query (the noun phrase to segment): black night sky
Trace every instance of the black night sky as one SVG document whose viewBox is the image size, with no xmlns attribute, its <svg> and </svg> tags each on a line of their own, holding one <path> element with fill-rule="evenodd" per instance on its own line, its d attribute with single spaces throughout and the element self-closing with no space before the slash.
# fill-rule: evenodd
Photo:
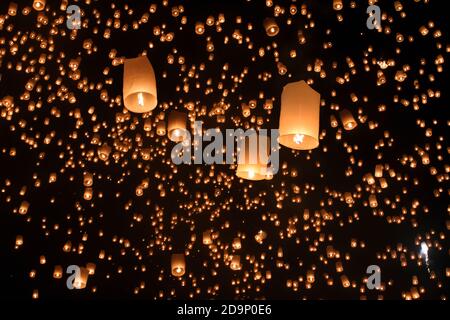
<svg viewBox="0 0 450 320">
<path fill-rule="evenodd" d="M 68 30 L 63 0 L 48 0 L 43 11 L 35 11 L 32 0 L 17 0 L 17 14 L 9 14 L 10 2 L 0 2 L 0 243 L 2 297 L 17 299 L 106 299 L 447 299 L 450 272 L 448 239 L 449 219 L 448 106 L 449 27 L 444 1 L 377 1 L 382 13 L 381 32 L 366 28 L 368 2 L 343 0 L 343 10 L 333 10 L 333 0 L 308 1 L 254 0 L 142 1 L 68 0 L 82 9 L 81 30 Z M 169 154 L 175 143 L 155 132 L 158 121 L 166 120 L 173 109 L 203 122 L 203 128 L 253 128 L 278 129 L 282 90 L 287 83 L 304 80 L 321 95 L 319 148 L 300 151 L 280 146 L 280 171 L 270 180 L 252 181 L 236 177 L 236 166 L 228 164 L 204 165 L 173 165 Z M 158 106 L 148 113 L 130 113 L 123 104 L 123 60 L 146 54 L 155 71 Z M 67 290 L 65 269 L 70 265 L 84 266 L 95 263 L 95 273 L 89 276 L 84 290 Z M 364 282 L 368 265 L 380 266 L 382 290 L 368 290 Z M 185 254 L 185 274 L 179 278 L 171 274 L 171 256 L 175 253 Z M 351 112 L 358 125 L 352 130 L 345 130 L 339 114 L 344 108 Z M 270 16 L 280 28 L 276 37 L 267 35 L 263 22 Z M 93 175 L 92 199 L 86 201 L 83 180 L 87 172 Z M 98 158 L 98 149 L 106 143 L 112 149 L 106 162 Z M 248 118 L 242 115 L 242 104 L 257 101 Z M 241 270 L 230 269 L 231 256 L 240 255 Z M 370 184 L 368 175 L 375 176 L 376 165 L 382 165 L 383 175 Z M 203 244 L 203 234 L 210 229 L 213 243 Z M 78 70 L 70 70 L 70 60 L 80 58 Z M 63 269 L 62 279 L 54 279 L 55 265 Z M 204 34 L 194 32 L 197 22 L 204 23 Z M 268 235 L 261 243 L 254 238 L 261 230 Z M 236 250 L 231 243 L 239 236 L 242 248 Z M 377 206 L 369 206 L 369 195 L 376 195 Z M 18 213 L 24 202 L 30 204 L 25 214 Z M 354 203 L 347 203 L 344 194 L 351 193 Z M 143 128 L 146 119 L 152 123 L 151 131 Z M 273 109 L 263 107 L 268 99 L 273 101 Z M 26 83 L 35 78 L 34 88 L 28 88 Z M 428 259 L 422 252 L 423 244 L 428 248 Z M 214 113 L 218 107 L 223 118 Z M 314 282 L 306 278 L 313 273 Z"/>
</svg>

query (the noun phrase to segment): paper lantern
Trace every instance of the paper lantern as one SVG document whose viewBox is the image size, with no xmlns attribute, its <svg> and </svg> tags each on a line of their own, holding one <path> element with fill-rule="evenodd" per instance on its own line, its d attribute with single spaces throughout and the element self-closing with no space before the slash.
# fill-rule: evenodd
<svg viewBox="0 0 450 320">
<path fill-rule="evenodd" d="M 212 244 L 211 233 L 211 231 L 207 230 L 208 231 L 204 231 L 203 234 L 202 240 L 203 244 L 208 245 Z"/>
<path fill-rule="evenodd" d="M 126 59 L 124 63 L 123 93 L 124 103 L 125 107 L 131 112 L 140 113 L 148 112 L 154 109 L 157 105 L 157 94 L 155 74 L 151 64 L 146 56 L 141 56 L 133 59 Z"/>
<path fill-rule="evenodd" d="M 169 116 L 168 121 L 168 136 L 171 141 L 175 142 L 179 142 L 184 141 L 187 137 L 188 131 L 187 133 L 186 126 L 187 116 L 185 113 L 177 111 L 172 111 Z"/>
<path fill-rule="evenodd" d="M 350 111 L 346 109 L 345 109 L 340 112 L 340 117 L 345 130 L 353 130 L 357 125 L 356 121 Z"/>
<path fill-rule="evenodd" d="M 343 8 L 343 4 L 342 0 L 333 0 L 333 9 L 337 11 L 341 10 Z"/>
<path fill-rule="evenodd" d="M 240 270 L 241 268 L 240 260 L 240 256 L 238 255 L 233 255 L 230 265 L 230 267 L 231 269 L 237 271 L 235 270 Z"/>
<path fill-rule="evenodd" d="M 83 178 L 83 185 L 86 187 L 91 187 L 93 184 L 93 177 L 92 173 L 86 172 L 85 171 Z"/>
<path fill-rule="evenodd" d="M 233 240 L 232 245 L 233 249 L 237 250 L 241 249 L 241 241 L 239 237 L 235 237 Z"/>
<path fill-rule="evenodd" d="M 237 145 L 241 145 L 238 151 L 238 164 L 236 174 L 239 178 L 257 181 L 257 180 L 270 179 L 271 177 L 268 168 L 268 160 L 270 149 L 270 138 L 264 135 L 260 135 L 255 132 L 249 136 L 246 136 L 243 143 Z"/>
<path fill-rule="evenodd" d="M 54 268 L 53 274 L 53 278 L 57 279 L 61 279 L 63 274 L 63 269 L 61 265 L 56 265 Z"/>
<path fill-rule="evenodd" d="M 109 145 L 105 144 L 104 144 L 99 148 L 98 149 L 98 156 L 100 159 L 101 160 L 106 161 L 109 157 L 110 152 L 111 154 L 111 147 Z"/>
<path fill-rule="evenodd" d="M 15 16 L 17 13 L 17 3 L 13 2 L 10 2 L 8 9 L 8 15 L 13 16 Z"/>
<path fill-rule="evenodd" d="M 171 265 L 172 275 L 176 276 L 177 277 L 183 276 L 185 272 L 185 259 L 184 254 L 172 254 L 171 259 Z"/>
<path fill-rule="evenodd" d="M 156 130 L 157 135 L 162 136 L 164 136 L 166 133 L 166 126 L 165 121 L 160 121 L 157 123 Z"/>
<path fill-rule="evenodd" d="M 316 148 L 319 144 L 320 99 L 320 94 L 307 85 L 305 81 L 299 81 L 288 84 L 284 86 L 281 98 L 281 108 L 279 126 L 280 135 L 279 139 L 279 143 L 290 148 L 300 150 L 307 150 Z"/>
<path fill-rule="evenodd" d="M 73 287 L 77 289 L 82 289 L 86 288 L 88 277 L 89 273 L 87 269 L 83 267 L 80 267 L 80 272 L 76 274 L 73 284 Z"/>
<path fill-rule="evenodd" d="M 46 2 L 46 0 L 34 0 L 33 3 L 33 7 L 36 11 L 40 11 L 44 10 Z"/>
<path fill-rule="evenodd" d="M 88 273 L 89 275 L 93 275 L 95 274 L 96 264 L 94 263 L 87 263 L 86 266 L 87 271 L 88 269 Z"/>
<path fill-rule="evenodd" d="M 313 283 L 315 282 L 315 278 L 314 271 L 310 270 L 307 271 L 306 279 L 308 283 Z"/>
<path fill-rule="evenodd" d="M 341 281 L 343 287 L 346 288 L 350 287 L 350 282 L 346 275 L 343 275 L 340 277 Z"/>
<path fill-rule="evenodd" d="M 19 246 L 23 245 L 23 236 L 21 235 L 17 235 L 16 238 L 15 245 L 18 246 Z"/>
<path fill-rule="evenodd" d="M 267 35 L 272 37 L 277 35 L 279 32 L 279 28 L 274 18 L 266 18 L 263 23 L 264 27 L 265 30 Z"/>
<path fill-rule="evenodd" d="M 92 200 L 93 192 L 92 188 L 88 187 L 87 189 L 86 187 L 83 195 L 84 200 L 88 201 Z"/>
<path fill-rule="evenodd" d="M 19 208 L 19 214 L 23 215 L 27 213 L 28 212 L 29 204 L 30 206 L 29 202 L 25 201 L 22 201 L 22 202 Z"/>
</svg>

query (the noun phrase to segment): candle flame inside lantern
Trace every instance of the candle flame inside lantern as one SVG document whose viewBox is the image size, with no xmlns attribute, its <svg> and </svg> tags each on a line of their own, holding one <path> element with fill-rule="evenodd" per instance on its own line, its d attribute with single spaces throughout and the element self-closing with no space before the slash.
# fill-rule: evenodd
<svg viewBox="0 0 450 320">
<path fill-rule="evenodd" d="M 138 93 L 138 105 L 140 106 L 144 106 L 144 98 L 142 93 L 140 93 L 142 92 Z"/>
<path fill-rule="evenodd" d="M 294 135 L 293 139 L 296 144 L 300 144 L 303 143 L 304 137 L 304 135 L 302 134 L 295 134 L 295 137 Z"/>
</svg>

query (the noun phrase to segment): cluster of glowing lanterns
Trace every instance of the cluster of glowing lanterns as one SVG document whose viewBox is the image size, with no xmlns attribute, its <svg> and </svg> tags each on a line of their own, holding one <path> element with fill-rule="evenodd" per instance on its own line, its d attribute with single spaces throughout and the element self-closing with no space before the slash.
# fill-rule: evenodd
<svg viewBox="0 0 450 320">
<path fill-rule="evenodd" d="M 310 150 L 318 147 L 319 143 L 320 103 L 320 94 L 313 90 L 304 80 L 287 84 L 283 90 L 281 100 L 281 109 L 279 125 L 279 144 L 297 150 Z M 129 111 L 137 113 L 144 113 L 152 111 L 157 105 L 157 93 L 155 73 L 146 55 L 131 59 L 126 59 L 124 63 L 123 93 L 124 105 Z M 250 154 L 248 138 L 238 156 L 246 160 L 237 166 L 236 175 L 241 178 L 251 180 L 258 180 L 271 179 L 273 175 L 268 167 L 268 156 L 263 160 L 258 155 Z M 169 139 L 174 142 L 182 142 L 186 137 L 187 118 L 185 113 L 175 110 L 170 113 L 167 130 L 165 121 L 157 122 L 157 135 L 163 135 L 168 134 Z M 345 130 L 350 130 L 356 127 L 356 122 L 348 110 L 342 110 L 341 115 Z M 273 20 L 267 20 L 263 23 L 269 31 L 276 34 L 277 26 Z M 99 155 L 102 160 L 106 160 L 110 150 L 105 147 L 99 151 Z M 257 139 L 267 141 L 270 146 L 270 138 L 257 134 Z"/>
</svg>

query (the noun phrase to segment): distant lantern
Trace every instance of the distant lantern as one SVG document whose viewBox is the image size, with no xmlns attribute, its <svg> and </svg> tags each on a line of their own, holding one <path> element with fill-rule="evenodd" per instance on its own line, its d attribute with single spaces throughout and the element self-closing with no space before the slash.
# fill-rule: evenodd
<svg viewBox="0 0 450 320">
<path fill-rule="evenodd" d="M 230 267 L 231 269 L 236 271 L 241 269 L 240 256 L 238 255 L 233 255 L 232 258 L 230 265 Z"/>
<path fill-rule="evenodd" d="M 340 277 L 341 281 L 343 287 L 346 288 L 350 287 L 350 282 L 346 275 L 343 275 Z"/>
<path fill-rule="evenodd" d="M 54 268 L 53 274 L 53 278 L 57 279 L 61 279 L 63 274 L 63 269 L 61 265 L 56 265 Z"/>
<path fill-rule="evenodd" d="M 111 147 L 107 144 L 103 144 L 102 146 L 98 148 L 98 155 L 100 159 L 101 160 L 106 161 L 109 157 L 110 152 L 111 154 Z"/>
<path fill-rule="evenodd" d="M 16 238 L 15 245 L 18 246 L 22 246 L 23 244 L 23 236 L 21 235 L 17 235 Z"/>
<path fill-rule="evenodd" d="M 272 177 L 269 171 L 268 163 L 270 152 L 270 138 L 264 135 L 257 134 L 256 131 L 252 134 L 245 137 L 243 143 L 238 143 L 239 148 L 238 153 L 238 164 L 236 174 L 240 178 L 257 181 L 258 180 L 269 179 Z"/>
<path fill-rule="evenodd" d="M 183 276 L 185 272 L 185 259 L 184 254 L 172 254 L 171 259 L 171 265 L 172 275 L 178 277 Z"/>
<path fill-rule="evenodd" d="M 87 271 L 88 269 L 88 273 L 89 275 L 93 275 L 95 274 L 96 264 L 94 263 L 87 263 L 86 266 Z"/>
<path fill-rule="evenodd" d="M 157 105 L 157 95 L 156 82 L 154 70 L 146 55 L 131 59 L 126 59 L 124 63 L 123 93 L 124 103 L 125 107 L 131 112 L 140 113 L 148 112 L 154 109 Z"/>
<path fill-rule="evenodd" d="M 33 3 L 33 8 L 37 11 L 41 11 L 45 8 L 46 0 L 34 0 Z"/>
<path fill-rule="evenodd" d="M 19 208 L 19 214 L 23 215 L 27 213 L 28 212 L 29 204 L 30 206 L 29 202 L 25 201 L 22 201 L 22 202 Z"/>
<path fill-rule="evenodd" d="M 205 32 L 205 28 L 203 23 L 201 22 L 197 22 L 195 25 L 195 33 L 199 35 L 201 35 Z"/>
<path fill-rule="evenodd" d="M 187 116 L 185 113 L 177 111 L 173 111 L 169 114 L 168 123 L 168 136 L 171 141 L 175 142 L 179 142 L 184 141 L 187 137 L 187 132 L 186 128 Z"/>
<path fill-rule="evenodd" d="M 17 13 L 17 3 L 13 2 L 10 2 L 8 9 L 8 15 L 13 16 L 15 16 Z"/>
<path fill-rule="evenodd" d="M 211 233 L 211 231 L 209 230 L 203 232 L 202 240 L 203 244 L 208 245 L 212 244 Z"/>
<path fill-rule="evenodd" d="M 307 271 L 307 277 L 306 275 L 307 282 L 311 284 L 315 282 L 315 276 L 314 271 L 310 270 Z"/>
<path fill-rule="evenodd" d="M 266 18 L 263 23 L 265 30 L 267 35 L 272 37 L 277 35 L 279 32 L 279 27 L 276 22 L 275 19 L 271 18 Z"/>
<path fill-rule="evenodd" d="M 343 4 L 342 0 L 333 0 L 333 9 L 338 11 L 342 9 L 343 8 Z"/>
<path fill-rule="evenodd" d="M 340 112 L 340 117 L 345 130 L 353 130 L 357 125 L 356 121 L 350 111 L 346 109 L 345 109 Z"/>
<path fill-rule="evenodd" d="M 157 135 L 162 136 L 164 136 L 166 133 L 166 126 L 165 121 L 159 121 L 156 126 L 156 131 Z"/>
<path fill-rule="evenodd" d="M 281 108 L 279 126 L 280 135 L 279 140 L 280 144 L 293 149 L 302 150 L 307 150 L 316 148 L 319 144 L 320 99 L 320 94 L 315 91 L 302 80 L 297 82 L 290 83 L 284 86 L 281 98 Z"/>
<path fill-rule="evenodd" d="M 239 237 L 235 237 L 233 240 L 232 245 L 233 249 L 237 250 L 241 249 L 241 241 Z"/>
<path fill-rule="evenodd" d="M 93 177 L 92 173 L 86 172 L 85 171 L 83 178 L 83 185 L 86 187 L 91 187 L 93 184 Z"/>
<path fill-rule="evenodd" d="M 89 272 L 86 268 L 82 267 L 80 267 L 80 272 L 76 274 L 73 284 L 73 287 L 77 289 L 82 289 L 86 288 Z"/>
</svg>

